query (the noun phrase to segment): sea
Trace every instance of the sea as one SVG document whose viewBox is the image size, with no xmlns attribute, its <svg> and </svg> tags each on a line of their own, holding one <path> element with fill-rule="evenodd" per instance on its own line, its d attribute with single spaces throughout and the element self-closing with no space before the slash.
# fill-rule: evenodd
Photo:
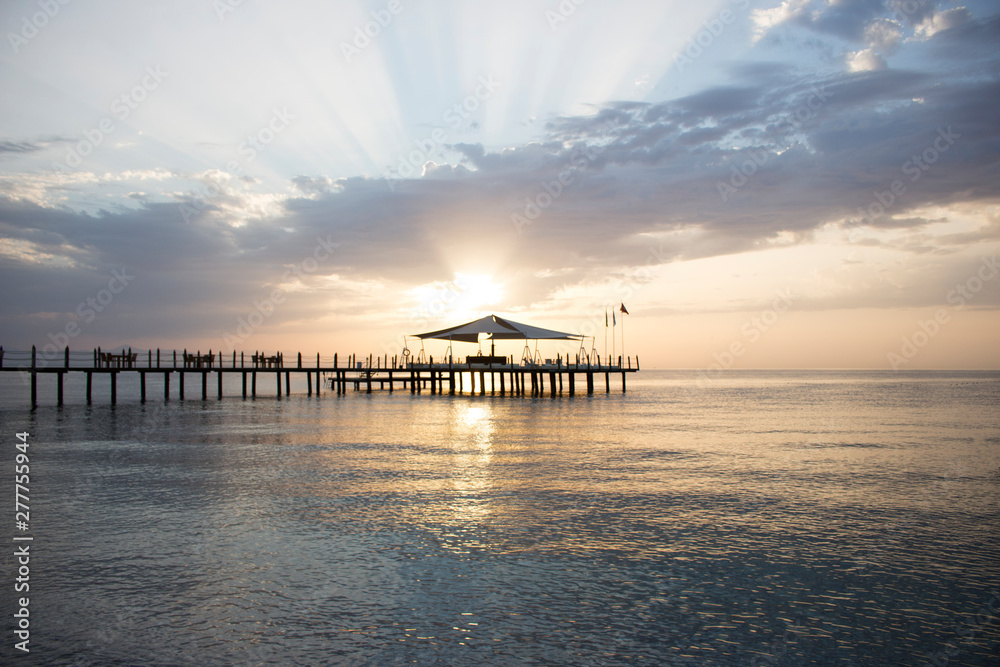
<svg viewBox="0 0 1000 667">
<path fill-rule="evenodd" d="M 111 407 L 105 378 L 95 378 L 94 402 L 87 406 L 80 377 L 69 377 L 64 406 L 56 407 L 54 377 L 40 377 L 39 407 L 30 410 L 27 388 L 15 373 L 0 373 L 0 539 L 5 544 L 0 589 L 3 665 L 998 665 L 1000 660 L 1000 372 L 742 371 L 644 371 L 629 376 L 626 393 L 615 375 L 608 393 L 600 376 L 595 394 L 527 396 L 358 391 L 307 396 L 303 378 L 289 396 L 242 399 L 237 385 L 206 401 L 190 376 L 186 400 L 165 401 L 154 375 L 144 404 L 127 372 L 118 379 L 118 404 Z M 16 527 L 15 466 L 22 452 L 30 466 L 27 528 Z M 30 642 L 16 648 L 26 623 Z M 14 592 L 20 577 L 30 590 Z"/>
</svg>

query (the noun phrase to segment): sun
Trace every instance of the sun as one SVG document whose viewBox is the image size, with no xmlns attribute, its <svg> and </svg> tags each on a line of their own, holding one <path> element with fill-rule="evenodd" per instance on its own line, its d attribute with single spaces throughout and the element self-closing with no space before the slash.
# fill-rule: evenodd
<svg viewBox="0 0 1000 667">
<path fill-rule="evenodd" d="M 494 280 L 491 275 L 484 274 L 456 273 L 451 281 L 436 281 L 413 288 L 410 292 L 415 302 L 414 314 L 432 320 L 471 317 L 488 308 L 495 307 L 503 301 L 504 285 Z"/>
<path fill-rule="evenodd" d="M 504 294 L 504 285 L 494 280 L 492 276 L 483 274 L 470 274 L 456 273 L 454 282 L 455 296 L 454 310 L 463 311 L 478 311 L 490 306 L 495 306 L 501 302 Z"/>
</svg>

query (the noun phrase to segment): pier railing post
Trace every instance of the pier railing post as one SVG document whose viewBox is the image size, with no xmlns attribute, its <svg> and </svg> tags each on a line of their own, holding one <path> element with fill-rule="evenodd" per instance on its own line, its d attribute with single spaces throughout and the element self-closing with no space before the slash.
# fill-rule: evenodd
<svg viewBox="0 0 1000 667">
<path fill-rule="evenodd" d="M 31 354 L 31 402 L 32 408 L 37 407 L 37 382 L 36 361 L 36 348 L 33 344 Z"/>
</svg>

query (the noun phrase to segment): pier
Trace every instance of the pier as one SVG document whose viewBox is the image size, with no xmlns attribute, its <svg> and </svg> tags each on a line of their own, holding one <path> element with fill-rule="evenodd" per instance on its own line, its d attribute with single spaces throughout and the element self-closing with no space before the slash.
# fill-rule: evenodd
<svg viewBox="0 0 1000 667">
<path fill-rule="evenodd" d="M 0 372 L 21 373 L 30 387 L 31 407 L 38 407 L 38 376 L 56 376 L 56 404 L 63 405 L 65 377 L 72 373 L 85 375 L 87 404 L 93 401 L 93 376 L 108 377 L 111 405 L 117 404 L 118 375 L 135 374 L 139 378 L 139 400 L 147 401 L 147 375 L 163 379 L 158 384 L 164 401 L 185 400 L 186 374 L 200 379 L 200 400 L 223 399 L 224 376 L 236 374 L 241 378 L 239 398 L 256 398 L 258 381 L 274 384 L 277 398 L 291 395 L 293 374 L 306 381 L 306 394 L 320 396 L 325 391 L 338 395 L 352 391 L 370 393 L 375 390 L 436 394 L 496 394 L 510 396 L 574 395 L 578 393 L 593 394 L 603 378 L 603 391 L 611 392 L 613 380 L 625 392 L 627 375 L 639 371 L 639 358 L 620 357 L 609 362 L 596 355 L 558 355 L 554 359 L 514 361 L 513 357 L 470 356 L 461 361 L 449 356 L 446 362 L 385 355 L 360 357 L 353 355 L 323 359 L 319 353 L 313 356 L 237 352 L 228 353 L 148 350 L 111 353 L 100 350 L 70 352 L 68 346 L 60 353 L 40 355 L 34 346 L 30 351 L 5 351 L 0 346 Z M 171 392 L 171 377 L 176 377 L 176 388 Z"/>
</svg>

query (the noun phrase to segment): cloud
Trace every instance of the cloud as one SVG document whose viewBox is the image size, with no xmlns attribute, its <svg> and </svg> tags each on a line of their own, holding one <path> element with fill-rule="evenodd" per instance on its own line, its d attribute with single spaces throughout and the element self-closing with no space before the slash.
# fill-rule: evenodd
<svg viewBox="0 0 1000 667">
<path fill-rule="evenodd" d="M 900 23 L 894 20 L 886 19 L 877 19 L 866 25 L 864 33 L 864 40 L 870 49 L 889 55 L 898 51 L 903 35 Z"/>
<path fill-rule="evenodd" d="M 754 9 L 751 14 L 751 20 L 754 27 L 753 40 L 758 41 L 766 35 L 772 28 L 798 18 L 805 16 L 810 5 L 810 0 L 785 0 L 776 7 L 768 9 Z"/>
<path fill-rule="evenodd" d="M 299 190 L 308 195 L 321 194 L 327 193 L 332 191 L 335 182 L 330 178 L 326 176 L 318 177 L 298 176 L 292 179 L 292 182 Z"/>
<path fill-rule="evenodd" d="M 847 54 L 849 72 L 860 72 L 880 70 L 886 69 L 887 64 L 884 58 L 872 49 L 865 49 Z"/>
<path fill-rule="evenodd" d="M 916 37 L 923 39 L 928 39 L 943 31 L 954 29 L 973 21 L 971 13 L 964 6 L 933 13 L 927 16 L 920 23 L 915 26 Z"/>
<path fill-rule="evenodd" d="M 939 11 L 935 2 L 864 0 L 786 0 L 774 8 L 755 10 L 751 16 L 754 29 L 754 40 L 759 41 L 782 26 L 803 29 L 824 37 L 833 38 L 829 47 L 842 50 L 848 70 L 852 72 L 874 71 L 888 67 L 887 58 L 898 51 L 905 40 L 926 41 L 940 33 L 956 29 L 976 21 L 966 6 Z M 842 49 L 843 42 L 865 46 L 860 49 Z"/>
<path fill-rule="evenodd" d="M 25 141 L 14 141 L 0 140 L 0 154 L 7 153 L 14 153 L 18 154 L 29 153 L 39 151 L 44 149 L 46 145 Z"/>
<path fill-rule="evenodd" d="M 853 39 L 846 71 L 818 75 L 789 64 L 758 62 L 733 65 L 729 80 L 674 99 L 609 101 L 587 115 L 556 115 L 534 125 L 530 139 L 493 146 L 471 141 L 449 145 L 452 163 L 436 158 L 411 178 L 384 179 L 310 172 L 287 177 L 278 183 L 211 170 L 134 169 L 106 172 L 9 172 L 0 174 L 0 275 L 5 326 L 44 333 L 52 318 L 71 318 L 79 300 L 98 291 L 114 267 L 134 267 L 137 279 L 116 305 L 116 340 L 152 330 L 163 336 L 218 336 L 263 295 L 281 286 L 289 297 L 275 323 L 320 321 L 334 311 L 342 318 L 362 311 L 402 318 L 415 307 L 408 295 L 414 285 L 446 284 L 458 273 L 503 276 L 506 304 L 513 310 L 570 298 L 599 300 L 619 280 L 645 281 L 641 268 L 686 260 L 718 258 L 811 242 L 826 235 L 862 229 L 855 246 L 935 258 L 937 277 L 962 273 L 945 256 L 1000 238 L 997 222 L 957 224 L 959 216 L 978 220 L 1000 201 L 1000 128 L 995 121 L 1000 92 L 985 72 L 996 72 L 996 20 L 929 19 L 938 28 L 916 47 L 958 58 L 971 51 L 983 66 L 964 71 L 947 58 L 940 71 L 889 69 L 885 57 L 906 48 L 907 23 L 879 16 L 871 2 L 838 2 L 838 24 L 828 3 L 787 2 L 754 20 L 770 29 L 784 22 Z M 927 286 L 900 296 L 895 274 L 868 292 L 848 281 L 834 299 L 801 304 L 803 308 L 913 304 L 941 297 Z M 885 213 L 867 224 L 859 215 L 898 181 L 906 185 Z M 322 241 L 334 248 L 310 275 L 287 277 Z M 941 151 L 940 130 L 958 137 Z M 37 142 L 12 139 L 29 152 Z M 186 222 L 181 210 L 185 205 L 196 213 Z"/>
</svg>

